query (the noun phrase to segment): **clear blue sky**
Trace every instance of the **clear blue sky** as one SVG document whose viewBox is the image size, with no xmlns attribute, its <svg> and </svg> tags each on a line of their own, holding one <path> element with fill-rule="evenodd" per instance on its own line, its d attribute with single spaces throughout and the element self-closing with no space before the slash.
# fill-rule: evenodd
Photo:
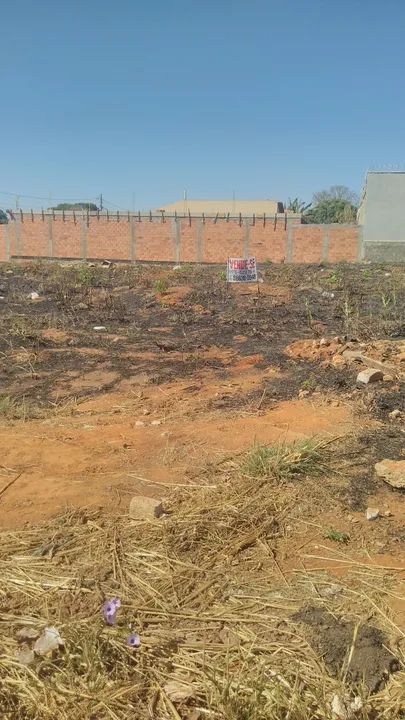
<svg viewBox="0 0 405 720">
<path fill-rule="evenodd" d="M 123 208 L 147 209 L 180 198 L 185 188 L 193 198 L 268 197 L 283 200 L 297 195 L 310 201 L 313 192 L 333 184 L 344 184 L 359 192 L 368 167 L 405 166 L 405 111 L 404 72 L 405 2 L 401 0 L 187 0 L 70 0 L 66 2 L 17 0 L 2 4 L 0 53 L 1 87 L 0 140 L 0 190 L 42 197 L 92 199 L 101 192 L 109 202 Z M 50 203 L 21 198 L 24 208 Z M 12 206 L 14 199 L 0 194 L 0 207 Z"/>
</svg>

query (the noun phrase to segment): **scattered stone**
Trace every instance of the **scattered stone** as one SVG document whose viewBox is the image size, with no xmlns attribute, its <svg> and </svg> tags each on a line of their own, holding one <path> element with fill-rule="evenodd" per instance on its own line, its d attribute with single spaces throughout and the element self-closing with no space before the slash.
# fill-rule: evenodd
<svg viewBox="0 0 405 720">
<path fill-rule="evenodd" d="M 347 698 L 343 698 L 336 694 L 332 698 L 331 706 L 332 714 L 339 720 L 351 720 L 363 709 L 363 703 L 360 696 L 356 696 L 352 702 Z"/>
<path fill-rule="evenodd" d="M 135 426 L 138 427 L 143 427 L 145 426 L 145 422 L 141 420 L 137 420 L 135 423 Z"/>
<path fill-rule="evenodd" d="M 332 299 L 336 296 L 335 295 L 333 292 L 326 291 L 326 290 L 321 293 L 321 296 L 325 298 Z"/>
<path fill-rule="evenodd" d="M 402 415 L 401 411 L 398 409 L 396 409 L 389 413 L 389 417 L 392 419 L 397 419 L 401 417 Z"/>
<path fill-rule="evenodd" d="M 343 344 L 343 339 L 339 336 L 335 336 L 333 339 L 336 344 Z"/>
<path fill-rule="evenodd" d="M 77 309 L 82 310 L 88 310 L 88 306 L 87 304 L 83 302 L 79 302 L 76 306 Z"/>
<path fill-rule="evenodd" d="M 163 507 L 160 501 L 150 497 L 138 495 L 132 498 L 130 502 L 129 513 L 130 518 L 140 520 L 157 518 L 161 517 L 164 513 Z"/>
<path fill-rule="evenodd" d="M 40 633 L 39 631 L 32 627 L 27 626 L 22 628 L 16 633 L 18 640 L 23 642 L 26 641 L 36 640 L 39 637 Z"/>
<path fill-rule="evenodd" d="M 391 517 L 393 516 L 392 512 L 388 509 L 384 511 L 384 516 L 387 517 Z"/>
<path fill-rule="evenodd" d="M 106 331 L 106 327 L 104 326 L 94 326 L 93 329 L 95 331 Z"/>
<path fill-rule="evenodd" d="M 371 508 L 367 508 L 366 511 L 366 518 L 368 521 L 372 521 L 377 519 L 380 516 L 379 509 Z"/>
<path fill-rule="evenodd" d="M 338 407 L 340 406 L 340 402 L 337 400 L 335 400 L 331 402 L 331 406 L 334 407 Z"/>
<path fill-rule="evenodd" d="M 0 296 L 0 301 L 5 301 L 5 297 L 4 296 Z"/>
<path fill-rule="evenodd" d="M 323 337 L 322 339 L 321 337 L 319 344 L 320 346 L 324 346 L 326 347 L 330 345 L 330 341 L 327 338 Z"/>
<path fill-rule="evenodd" d="M 7 271 L 6 269 L 6 274 L 10 274 L 8 275 L 14 274 L 13 270 L 9 269 Z"/>
<path fill-rule="evenodd" d="M 319 588 L 319 593 L 321 596 L 328 597 L 332 597 L 342 592 L 343 588 L 340 584 L 331 584 L 321 588 Z"/>
<path fill-rule="evenodd" d="M 375 382 L 382 381 L 384 376 L 382 371 L 371 368 L 367 368 L 359 373 L 357 377 L 357 382 L 366 385 Z"/>
<path fill-rule="evenodd" d="M 173 267 L 173 271 L 176 271 L 181 270 L 181 265 L 178 264 Z"/>
<path fill-rule="evenodd" d="M 38 300 L 40 297 L 39 293 L 35 291 L 29 294 L 29 298 L 33 301 Z"/>
<path fill-rule="evenodd" d="M 146 408 L 144 408 L 143 411 L 143 415 L 146 416 L 150 414 L 150 410 Z"/>
<path fill-rule="evenodd" d="M 161 425 L 161 421 L 159 420 L 154 420 L 151 422 L 151 426 L 155 426 L 153 427 L 159 426 Z"/>
<path fill-rule="evenodd" d="M 396 460 L 384 459 L 375 465 L 375 469 L 377 476 L 381 478 L 392 487 L 398 489 L 405 489 L 405 460 Z"/>
</svg>

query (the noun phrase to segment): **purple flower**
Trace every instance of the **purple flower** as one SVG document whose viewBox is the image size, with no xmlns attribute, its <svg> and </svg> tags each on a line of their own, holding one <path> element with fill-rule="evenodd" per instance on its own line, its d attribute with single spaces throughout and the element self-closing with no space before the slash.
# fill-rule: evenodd
<svg viewBox="0 0 405 720">
<path fill-rule="evenodd" d="M 118 610 L 121 606 L 121 602 L 119 598 L 114 598 L 104 603 L 102 610 L 105 621 L 110 625 L 114 625 L 116 621 L 116 614 Z"/>
<path fill-rule="evenodd" d="M 136 648 L 140 647 L 141 643 L 141 639 L 139 635 L 135 633 L 132 634 L 128 636 L 127 643 L 131 648 Z"/>
</svg>

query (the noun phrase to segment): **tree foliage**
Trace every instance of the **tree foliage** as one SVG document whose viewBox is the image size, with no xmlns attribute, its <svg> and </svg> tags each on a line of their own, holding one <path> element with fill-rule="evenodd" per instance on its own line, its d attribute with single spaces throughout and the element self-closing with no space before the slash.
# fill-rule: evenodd
<svg viewBox="0 0 405 720">
<path fill-rule="evenodd" d="M 75 203 L 61 203 L 51 208 L 52 210 L 61 211 L 78 210 L 82 210 L 97 211 L 98 209 L 97 205 L 93 203 L 89 202 L 79 202 Z"/>
<path fill-rule="evenodd" d="M 345 186 L 336 185 L 313 195 L 313 206 L 304 214 L 304 222 L 320 224 L 325 223 L 350 223 L 356 220 L 357 213 L 358 197 L 355 193 Z"/>
</svg>

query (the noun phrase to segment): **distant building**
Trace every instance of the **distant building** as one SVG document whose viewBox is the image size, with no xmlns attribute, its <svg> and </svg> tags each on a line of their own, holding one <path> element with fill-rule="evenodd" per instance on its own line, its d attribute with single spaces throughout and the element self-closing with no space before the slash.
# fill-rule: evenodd
<svg viewBox="0 0 405 720">
<path fill-rule="evenodd" d="M 193 200 L 188 198 L 159 207 L 158 212 L 164 212 L 167 216 L 176 215 L 190 215 L 194 217 L 217 217 L 228 217 L 237 217 L 241 214 L 243 216 L 273 216 L 278 213 L 284 213 L 284 206 L 282 202 L 274 200 L 237 200 L 233 199 L 227 200 Z"/>
<path fill-rule="evenodd" d="M 377 172 L 373 171 L 367 173 L 365 185 L 358 212 L 358 222 L 362 229 L 364 256 L 366 260 L 381 262 L 405 262 L 405 172 Z"/>
</svg>

